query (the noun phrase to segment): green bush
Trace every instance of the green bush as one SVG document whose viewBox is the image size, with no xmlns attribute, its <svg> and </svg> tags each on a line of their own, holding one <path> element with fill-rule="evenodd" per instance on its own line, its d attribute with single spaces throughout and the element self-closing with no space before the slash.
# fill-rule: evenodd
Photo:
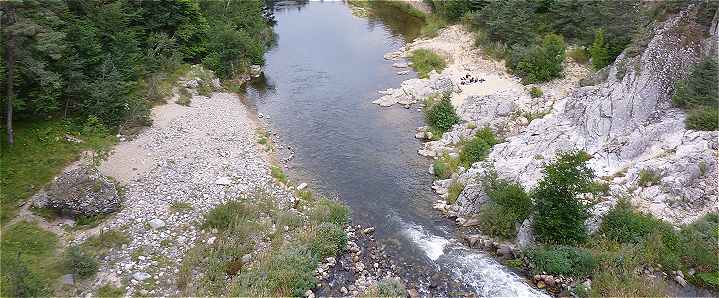
<svg viewBox="0 0 719 298">
<path fill-rule="evenodd" d="M 543 92 L 542 89 L 535 86 L 533 86 L 530 90 L 530 94 L 532 98 L 536 98 L 541 97 L 543 96 Z"/>
<path fill-rule="evenodd" d="M 312 222 L 317 224 L 326 223 L 332 223 L 339 226 L 346 224 L 349 220 L 349 209 L 345 206 L 342 203 L 324 198 L 321 198 L 316 202 L 315 207 L 308 211 L 309 218 Z"/>
<path fill-rule="evenodd" d="M 620 199 L 616 206 L 609 211 L 604 217 L 600 227 L 599 232 L 607 237 L 608 239 L 622 243 L 639 243 L 645 240 L 659 222 L 653 216 L 640 213 L 633 209 L 628 200 L 624 199 Z"/>
<path fill-rule="evenodd" d="M 639 175 L 638 185 L 643 187 L 647 187 L 655 185 L 658 185 L 661 181 L 661 176 L 654 171 L 649 169 L 644 169 L 640 170 Z"/>
<path fill-rule="evenodd" d="M 521 224 L 526 219 L 530 216 L 534 207 L 532 200 L 521 185 L 517 183 L 502 179 L 496 177 L 496 174 L 490 174 L 482 179 L 483 188 L 490 200 L 505 208 L 513 214 L 516 215 L 517 222 Z"/>
<path fill-rule="evenodd" d="M 490 128 L 486 127 L 477 131 L 472 139 L 468 140 L 462 147 L 460 150 L 460 160 L 466 167 L 470 167 L 473 163 L 484 160 L 488 155 L 490 153 L 493 146 L 499 143 L 493 131 Z"/>
<path fill-rule="evenodd" d="M 522 78 L 523 83 L 536 83 L 545 82 L 561 76 L 563 68 L 562 66 L 565 56 L 565 45 L 562 37 L 554 34 L 549 34 L 544 37 L 541 44 L 533 46 L 527 49 L 520 47 L 516 47 L 512 52 L 512 54 L 506 63 L 508 68 L 516 75 Z"/>
<path fill-rule="evenodd" d="M 589 60 L 590 58 L 587 52 L 584 48 L 578 47 L 580 48 L 575 48 L 568 51 L 567 55 L 578 64 L 585 64 L 590 61 Z"/>
<path fill-rule="evenodd" d="M 202 225 L 203 228 L 215 228 L 221 231 L 225 230 L 241 220 L 250 213 L 250 208 L 244 203 L 237 201 L 231 201 L 217 206 L 204 215 L 204 222 Z"/>
<path fill-rule="evenodd" d="M 686 123 L 688 129 L 713 131 L 719 129 L 719 87 L 716 83 L 719 79 L 719 63 L 716 58 L 708 58 L 696 65 L 686 80 L 677 81 L 675 88 L 675 93 L 672 99 L 675 106 L 682 108 L 688 111 Z"/>
<path fill-rule="evenodd" d="M 191 95 L 187 88 L 183 87 L 182 86 L 179 90 L 178 100 L 177 98 L 176 102 L 177 104 L 185 106 L 189 106 L 191 103 Z"/>
<path fill-rule="evenodd" d="M 420 29 L 420 33 L 422 36 L 431 38 L 437 36 L 439 30 L 444 28 L 449 24 L 442 18 L 432 14 L 425 18 L 425 25 Z"/>
<path fill-rule="evenodd" d="M 302 297 L 307 290 L 315 287 L 317 282 L 315 274 L 318 261 L 309 248 L 301 246 L 282 248 L 279 252 L 269 255 L 266 259 L 260 260 L 258 266 L 240 272 L 233 281 L 234 283 L 230 289 L 230 296 L 253 297 L 261 296 L 265 297 L 270 296 L 295 296 Z"/>
<path fill-rule="evenodd" d="M 505 239 L 514 239 L 517 234 L 517 224 L 520 220 L 518 216 L 510 209 L 502 206 L 494 202 L 490 202 L 483 205 L 479 213 L 479 229 L 484 233 L 490 236 Z"/>
<path fill-rule="evenodd" d="M 611 59 L 610 59 L 608 46 L 604 40 L 604 30 L 596 30 L 594 41 L 590 49 L 590 53 L 592 60 L 592 67 L 596 70 L 601 69 L 612 63 Z"/>
<path fill-rule="evenodd" d="M 465 185 L 462 183 L 457 181 L 453 181 L 450 185 L 448 189 L 448 193 L 447 202 L 449 204 L 454 204 L 463 190 L 464 190 Z"/>
<path fill-rule="evenodd" d="M 428 124 L 432 127 L 443 133 L 449 130 L 454 125 L 460 122 L 460 118 L 456 113 L 455 109 L 450 100 L 448 94 L 445 94 L 442 99 L 425 108 L 425 118 Z"/>
<path fill-rule="evenodd" d="M 546 272 L 550 274 L 567 276 L 580 277 L 590 276 L 597 264 L 590 251 L 584 249 L 568 246 L 545 246 L 532 249 L 527 252 L 528 259 L 534 266 L 534 272 Z"/>
<path fill-rule="evenodd" d="M 429 73 L 433 70 L 440 72 L 446 67 L 446 62 L 444 58 L 439 55 L 428 49 L 417 49 L 412 52 L 409 58 L 412 63 L 411 67 L 417 72 L 420 78 L 427 78 Z"/>
<path fill-rule="evenodd" d="M 342 227 L 332 223 L 322 223 L 315 228 L 312 242 L 310 247 L 312 251 L 320 260 L 331 256 L 335 256 L 345 248 L 348 240 L 347 236 Z"/>
<path fill-rule="evenodd" d="M 65 259 L 65 265 L 68 270 L 82 278 L 86 278 L 91 276 L 95 274 L 98 270 L 99 265 L 96 259 L 88 255 L 81 251 L 79 247 L 74 246 L 69 248 L 66 252 Z"/>
<path fill-rule="evenodd" d="M 579 200 L 578 196 L 590 190 L 594 176 L 593 171 L 585 163 L 591 158 L 585 151 L 571 151 L 558 154 L 557 158 L 551 163 L 545 166 L 543 179 L 538 184 L 532 193 L 536 205 L 534 221 L 534 229 L 538 240 L 545 243 L 560 244 L 574 244 L 584 242 L 588 236 L 584 223 L 589 216 L 587 203 Z"/>
</svg>

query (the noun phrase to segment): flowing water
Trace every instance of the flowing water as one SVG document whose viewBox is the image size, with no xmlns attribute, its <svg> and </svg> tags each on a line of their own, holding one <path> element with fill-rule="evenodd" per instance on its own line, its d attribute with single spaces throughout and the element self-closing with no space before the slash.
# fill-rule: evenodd
<svg viewBox="0 0 719 298">
<path fill-rule="evenodd" d="M 391 61 L 383 59 L 384 53 L 396 50 L 415 37 L 419 31 L 422 21 L 390 7 L 376 8 L 370 16 L 342 2 L 311 2 L 303 4 L 278 3 L 275 7 L 277 45 L 267 53 L 263 77 L 251 82 L 247 88 L 248 104 L 264 115 L 272 131 L 277 133 L 281 144 L 292 148 L 295 157 L 288 163 L 290 173 L 296 181 L 309 183 L 312 191 L 326 196 L 337 197 L 350 206 L 354 223 L 376 226 L 377 239 L 386 246 L 390 254 L 406 265 L 402 275 L 425 293 L 449 295 L 455 290 L 470 291 L 482 296 L 537 296 L 542 294 L 526 284 L 524 280 L 480 251 L 466 249 L 454 239 L 452 223 L 430 208 L 435 198 L 430 188 L 432 178 L 428 171 L 431 161 L 416 155 L 420 142 L 413 138 L 415 128 L 424 125 L 421 112 L 399 107 L 382 109 L 370 103 L 378 96 L 377 91 L 396 86 L 414 74 L 399 76 Z M 437 281 L 444 284 L 442 293 L 436 293 Z"/>
</svg>

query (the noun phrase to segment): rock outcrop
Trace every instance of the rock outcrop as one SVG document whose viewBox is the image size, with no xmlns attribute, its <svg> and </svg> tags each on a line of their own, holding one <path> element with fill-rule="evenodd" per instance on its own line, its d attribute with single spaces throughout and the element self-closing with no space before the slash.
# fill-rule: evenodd
<svg viewBox="0 0 719 298">
<path fill-rule="evenodd" d="M 121 201 L 118 192 L 114 182 L 94 169 L 87 167 L 80 167 L 64 173 L 59 176 L 41 191 L 33 197 L 33 205 L 36 207 L 53 209 L 74 216 L 91 216 L 111 213 L 120 209 Z"/>
<path fill-rule="evenodd" d="M 689 222 L 710 211 L 716 211 L 719 207 L 717 196 L 717 166 L 718 132 L 688 131 L 684 126 L 685 115 L 682 111 L 673 107 L 671 101 L 675 82 L 686 77 L 692 65 L 703 59 L 706 45 L 715 46 L 717 35 L 696 38 L 696 34 L 687 34 L 680 28 L 696 28 L 695 17 L 696 11 L 690 8 L 656 26 L 648 44 L 642 48 L 628 49 L 608 68 L 607 80 L 597 85 L 578 88 L 569 96 L 554 103 L 551 112 L 543 118 L 534 120 L 518 134 L 508 137 L 504 143 L 495 146 L 488 160 L 500 176 L 518 181 L 529 189 L 542 177 L 541 171 L 545 162 L 559 152 L 574 149 L 583 149 L 594 157 L 589 163 L 599 177 L 611 182 L 612 201 L 621 196 L 628 196 L 640 209 L 677 224 Z M 500 107 L 510 98 L 502 98 L 495 100 L 466 100 L 461 110 L 466 111 L 474 110 L 479 120 L 492 126 L 501 121 Z M 459 199 L 460 213 L 476 212 L 477 208 L 469 195 L 481 191 L 476 184 L 469 184 Z M 650 171 L 661 176 L 658 185 L 646 187 L 637 184 L 641 171 Z M 472 180 L 484 170 L 476 167 L 462 175 L 462 180 Z M 606 210 L 610 204 L 604 204 L 601 209 Z"/>
</svg>

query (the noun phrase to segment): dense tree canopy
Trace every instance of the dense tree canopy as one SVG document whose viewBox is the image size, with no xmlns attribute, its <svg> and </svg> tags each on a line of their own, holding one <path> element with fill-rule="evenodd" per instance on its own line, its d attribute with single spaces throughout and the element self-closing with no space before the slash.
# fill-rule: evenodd
<svg viewBox="0 0 719 298">
<path fill-rule="evenodd" d="M 16 40 L 13 49 L 15 56 L 14 75 L 10 83 L 7 77 L 7 57 L 0 66 L 3 71 L 3 101 L 8 102 L 7 85 L 12 84 L 15 96 L 11 103 L 18 119 L 44 118 L 58 115 L 84 119 L 92 115 L 108 126 L 145 122 L 149 105 L 148 100 L 163 98 L 157 91 L 159 82 L 183 63 L 205 62 L 223 78 L 230 78 L 243 72 L 250 64 L 262 64 L 264 52 L 272 37 L 271 24 L 274 20 L 261 1 L 164 0 L 156 1 L 140 1 L 120 0 L 98 1 L 81 0 L 65 1 L 43 0 L 5 1 L 2 6 L 3 27 L 2 32 L 3 41 L 13 36 Z M 8 53 L 9 43 L 3 42 L 2 52 Z M 11 9 L 17 13 L 12 21 L 8 13 Z"/>
</svg>

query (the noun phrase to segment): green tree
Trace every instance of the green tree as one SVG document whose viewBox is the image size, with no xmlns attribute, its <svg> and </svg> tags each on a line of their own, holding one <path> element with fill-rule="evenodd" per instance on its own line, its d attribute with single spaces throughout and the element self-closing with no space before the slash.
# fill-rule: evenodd
<svg viewBox="0 0 719 298">
<path fill-rule="evenodd" d="M 548 81 L 561 76 L 563 69 L 563 63 L 565 56 L 565 45 L 562 37 L 555 34 L 549 34 L 545 36 L 540 45 L 536 45 L 527 50 L 520 47 L 513 52 L 511 57 L 507 61 L 507 66 L 517 75 L 523 78 L 523 82 L 528 83 L 535 83 Z"/>
<path fill-rule="evenodd" d="M 591 158 L 585 151 L 570 151 L 558 154 L 556 159 L 544 168 L 544 176 L 533 191 L 533 197 L 536 205 L 534 223 L 534 230 L 540 242 L 555 244 L 575 244 L 584 242 L 588 236 L 584 223 L 589 216 L 589 204 L 579 198 L 581 194 L 589 192 L 591 188 L 594 173 L 585 163 Z"/>
<path fill-rule="evenodd" d="M 607 46 L 604 40 L 604 30 L 596 30 L 594 41 L 590 49 L 590 53 L 592 60 L 592 65 L 595 70 L 598 70 L 603 68 L 611 63 L 609 55 Z"/>
<path fill-rule="evenodd" d="M 710 131 L 719 130 L 719 87 L 716 82 L 719 81 L 719 63 L 716 58 L 708 58 L 695 65 L 687 79 L 678 81 L 675 87 L 675 93 L 672 99 L 674 105 L 687 110 L 687 116 L 686 125 L 689 129 Z"/>
</svg>

